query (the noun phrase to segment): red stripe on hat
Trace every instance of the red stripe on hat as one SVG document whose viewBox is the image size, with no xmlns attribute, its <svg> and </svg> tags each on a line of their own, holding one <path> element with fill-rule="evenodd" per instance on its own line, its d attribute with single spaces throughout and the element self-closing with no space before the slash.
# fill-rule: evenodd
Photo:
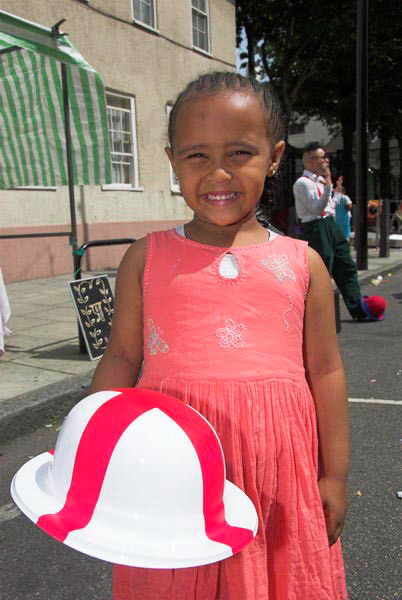
<svg viewBox="0 0 402 600">
<path fill-rule="evenodd" d="M 85 527 L 89 522 L 96 506 L 109 462 L 116 445 L 122 434 L 132 421 L 143 413 L 144 409 L 138 401 L 123 394 L 119 394 L 98 408 L 86 425 L 77 448 L 71 482 L 64 505 L 58 513 L 41 515 L 36 524 L 48 534 L 63 542 L 71 531 Z M 75 498 L 80 498 L 79 504 Z M 109 427 L 112 422 L 114 427 Z"/>
<path fill-rule="evenodd" d="M 229 525 L 225 518 L 224 504 L 222 499 L 225 479 L 225 468 L 221 448 L 214 430 L 210 427 L 200 427 L 199 423 L 202 418 L 195 410 L 177 412 L 174 405 L 172 412 L 164 407 L 163 411 L 170 417 L 184 430 L 195 449 L 200 463 L 203 481 L 203 510 L 205 522 L 205 532 L 208 538 L 214 541 L 219 542 L 231 547 L 233 554 L 239 550 L 254 538 L 253 532 L 248 529 Z M 219 464 L 216 463 L 219 457 Z"/>
<path fill-rule="evenodd" d="M 100 406 L 89 421 L 82 435 L 77 448 L 71 483 L 64 505 L 58 513 L 42 515 L 37 521 L 37 525 L 49 534 L 60 541 L 64 541 L 70 532 L 84 527 L 90 522 L 99 497 L 108 465 L 116 445 L 124 431 L 133 421 L 144 413 L 155 408 L 160 409 L 183 429 L 196 450 L 201 467 L 203 482 L 203 506 L 206 534 L 210 539 L 231 546 L 233 553 L 254 538 L 252 530 L 231 526 L 226 522 L 222 497 L 225 472 L 221 449 L 213 430 L 209 426 L 199 427 L 201 416 L 193 410 L 183 411 L 174 398 L 149 390 L 136 389 L 134 395 L 132 389 L 128 395 L 123 394 L 127 390 L 116 390 L 120 394 Z M 216 461 L 217 455 L 221 459 L 217 466 Z M 113 429 L 109 426 L 113 421 Z M 80 498 L 79 504 L 75 498 Z"/>
</svg>

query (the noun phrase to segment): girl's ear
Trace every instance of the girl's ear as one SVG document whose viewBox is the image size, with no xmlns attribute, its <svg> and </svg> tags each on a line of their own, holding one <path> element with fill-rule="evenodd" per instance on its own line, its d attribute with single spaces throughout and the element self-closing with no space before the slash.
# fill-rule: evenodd
<svg viewBox="0 0 402 600">
<path fill-rule="evenodd" d="M 268 177 L 272 177 L 278 169 L 281 160 L 286 146 L 285 141 L 281 140 L 281 141 L 277 142 L 273 150 L 271 158 L 272 161 L 269 167 L 268 172 Z"/>
<path fill-rule="evenodd" d="M 173 153 L 172 149 L 169 147 L 165 147 L 165 152 L 167 155 L 171 164 L 171 165 L 177 179 L 177 173 L 175 167 Z"/>
<path fill-rule="evenodd" d="M 167 146 L 167 147 L 164 148 L 165 152 L 166 153 L 173 168 L 174 168 L 173 161 L 173 153 L 171 148 Z"/>
</svg>

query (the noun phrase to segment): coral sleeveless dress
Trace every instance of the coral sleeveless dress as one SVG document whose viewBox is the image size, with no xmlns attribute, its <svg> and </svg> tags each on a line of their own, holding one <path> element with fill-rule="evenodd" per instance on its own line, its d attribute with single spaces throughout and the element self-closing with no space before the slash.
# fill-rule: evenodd
<svg viewBox="0 0 402 600">
<path fill-rule="evenodd" d="M 317 439 L 315 405 L 305 378 L 302 350 L 304 308 L 309 279 L 306 243 L 282 236 L 254 246 L 223 248 L 201 244 L 184 238 L 174 230 L 149 234 L 143 288 L 144 312 L 144 366 L 138 387 L 161 391 L 181 399 L 203 414 L 214 427 L 222 443 L 227 469 L 227 478 L 245 491 L 256 507 L 259 519 L 257 538 L 237 555 L 212 565 L 171 570 L 114 566 L 113 600 L 345 600 L 347 596 L 340 545 L 328 546 L 325 523 L 317 483 Z M 229 253 L 238 266 L 238 276 L 223 276 L 220 269 L 222 258 Z"/>
</svg>

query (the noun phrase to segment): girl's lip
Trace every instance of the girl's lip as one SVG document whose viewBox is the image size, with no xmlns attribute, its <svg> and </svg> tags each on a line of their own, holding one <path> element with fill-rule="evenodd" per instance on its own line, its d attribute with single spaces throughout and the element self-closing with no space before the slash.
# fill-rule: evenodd
<svg viewBox="0 0 402 600">
<path fill-rule="evenodd" d="M 231 204 L 238 199 L 240 193 L 236 192 L 215 192 L 211 193 L 202 194 L 209 204 L 216 206 L 226 206 Z"/>
</svg>

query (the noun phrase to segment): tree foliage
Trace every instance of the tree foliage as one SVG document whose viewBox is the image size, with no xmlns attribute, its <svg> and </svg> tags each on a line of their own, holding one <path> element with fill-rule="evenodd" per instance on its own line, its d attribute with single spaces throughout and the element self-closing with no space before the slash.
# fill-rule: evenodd
<svg viewBox="0 0 402 600">
<path fill-rule="evenodd" d="M 249 73 L 253 74 L 257 70 L 262 77 L 268 78 L 280 97 L 285 111 L 286 121 L 291 117 L 299 93 L 315 68 L 323 51 L 330 26 L 326 13 L 322 8 L 323 3 L 316 0 L 311 0 L 307 3 L 303 0 L 286 1 L 282 0 L 268 0 L 264 2 L 257 0 L 239 0 L 237 4 L 238 29 L 243 27 L 250 45 L 247 60 Z"/>
<path fill-rule="evenodd" d="M 325 2 L 314 0 L 237 0 L 238 31 L 244 27 L 250 50 L 242 56 L 250 74 L 257 72 L 263 78 L 267 78 L 280 96 L 284 108 L 287 122 L 300 118 L 306 120 L 313 117 L 323 120 L 333 131 L 338 130 L 342 132 L 343 142 L 343 170 L 348 188 L 353 192 L 353 142 L 356 120 L 356 54 L 357 0 L 329 0 Z M 401 80 L 400 74 L 402 3 L 394 0 L 369 0 L 369 126 L 371 132 L 402 139 L 400 102 Z"/>
</svg>

